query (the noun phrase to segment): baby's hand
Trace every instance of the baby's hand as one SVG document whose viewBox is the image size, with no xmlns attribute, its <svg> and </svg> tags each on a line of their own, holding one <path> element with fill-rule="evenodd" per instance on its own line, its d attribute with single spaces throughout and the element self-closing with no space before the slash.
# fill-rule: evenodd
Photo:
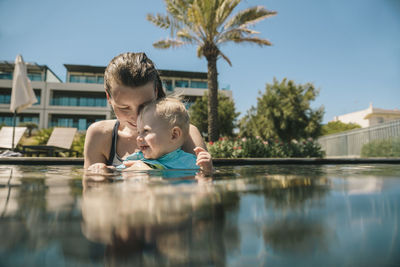
<svg viewBox="0 0 400 267">
<path fill-rule="evenodd" d="M 212 173 L 213 169 L 212 159 L 210 154 L 205 149 L 200 147 L 196 147 L 194 150 L 194 153 L 195 151 L 197 157 L 196 164 L 197 165 L 201 168 L 201 170 L 207 173 L 208 174 Z"/>
<path fill-rule="evenodd" d="M 151 170 L 151 167 L 150 167 L 142 161 L 138 160 L 132 160 L 124 162 L 124 164 L 127 168 L 124 170 Z"/>
</svg>

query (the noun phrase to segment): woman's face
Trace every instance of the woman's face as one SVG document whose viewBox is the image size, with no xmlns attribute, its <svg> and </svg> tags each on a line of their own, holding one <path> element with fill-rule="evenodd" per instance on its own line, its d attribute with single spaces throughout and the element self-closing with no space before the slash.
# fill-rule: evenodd
<svg viewBox="0 0 400 267">
<path fill-rule="evenodd" d="M 133 130 L 136 130 L 137 124 L 136 125 L 138 111 L 139 107 L 146 103 L 156 99 L 156 93 L 154 89 L 154 83 L 150 82 L 142 86 L 134 87 L 134 88 L 122 85 L 119 84 L 113 81 L 111 84 L 111 91 L 112 97 L 107 96 L 108 100 L 110 104 L 113 108 L 116 116 L 120 122 Z"/>
</svg>

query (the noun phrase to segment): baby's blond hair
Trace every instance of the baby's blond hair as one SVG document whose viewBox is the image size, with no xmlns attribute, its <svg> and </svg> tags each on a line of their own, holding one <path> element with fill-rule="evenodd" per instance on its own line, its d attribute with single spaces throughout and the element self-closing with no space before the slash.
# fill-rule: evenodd
<svg viewBox="0 0 400 267">
<path fill-rule="evenodd" d="M 153 114 L 167 123 L 172 128 L 176 126 L 181 129 L 185 137 L 188 135 L 190 122 L 188 112 L 185 106 L 179 98 L 173 97 L 167 97 L 150 102 L 143 107 L 139 112 L 140 119 L 143 119 L 143 115 L 145 112 L 154 110 Z"/>
</svg>

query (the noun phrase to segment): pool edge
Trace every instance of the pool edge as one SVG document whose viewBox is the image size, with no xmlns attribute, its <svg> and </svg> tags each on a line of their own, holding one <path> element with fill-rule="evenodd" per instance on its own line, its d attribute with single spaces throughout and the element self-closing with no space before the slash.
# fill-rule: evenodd
<svg viewBox="0 0 400 267">
<path fill-rule="evenodd" d="M 306 164 L 311 165 L 334 164 L 400 164 L 400 158 L 239 158 L 237 159 L 227 158 L 212 159 L 215 166 L 228 165 L 255 165 L 276 164 L 282 165 L 295 164 L 304 165 Z M 0 159 L 0 165 L 4 165 L 8 164 L 13 165 L 83 165 L 83 158 L 71 158 L 49 157 L 4 157 Z"/>
</svg>

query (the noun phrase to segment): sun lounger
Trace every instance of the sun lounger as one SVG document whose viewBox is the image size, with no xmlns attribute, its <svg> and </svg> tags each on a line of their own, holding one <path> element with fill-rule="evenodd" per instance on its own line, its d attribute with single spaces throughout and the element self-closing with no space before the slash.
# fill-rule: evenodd
<svg viewBox="0 0 400 267">
<path fill-rule="evenodd" d="M 9 127 L 5 126 L 1 128 L 0 133 L 0 148 L 5 149 L 12 149 L 12 145 L 13 127 Z M 16 147 L 23 135 L 27 128 L 28 127 L 15 127 L 14 143 L 14 147 Z"/>
<path fill-rule="evenodd" d="M 57 127 L 54 128 L 50 137 L 46 145 L 33 145 L 23 146 L 23 153 L 28 156 L 44 154 L 51 157 L 58 156 L 62 152 L 68 152 L 73 154 L 77 154 L 77 152 L 71 149 L 72 144 L 77 128 L 67 128 Z"/>
</svg>

